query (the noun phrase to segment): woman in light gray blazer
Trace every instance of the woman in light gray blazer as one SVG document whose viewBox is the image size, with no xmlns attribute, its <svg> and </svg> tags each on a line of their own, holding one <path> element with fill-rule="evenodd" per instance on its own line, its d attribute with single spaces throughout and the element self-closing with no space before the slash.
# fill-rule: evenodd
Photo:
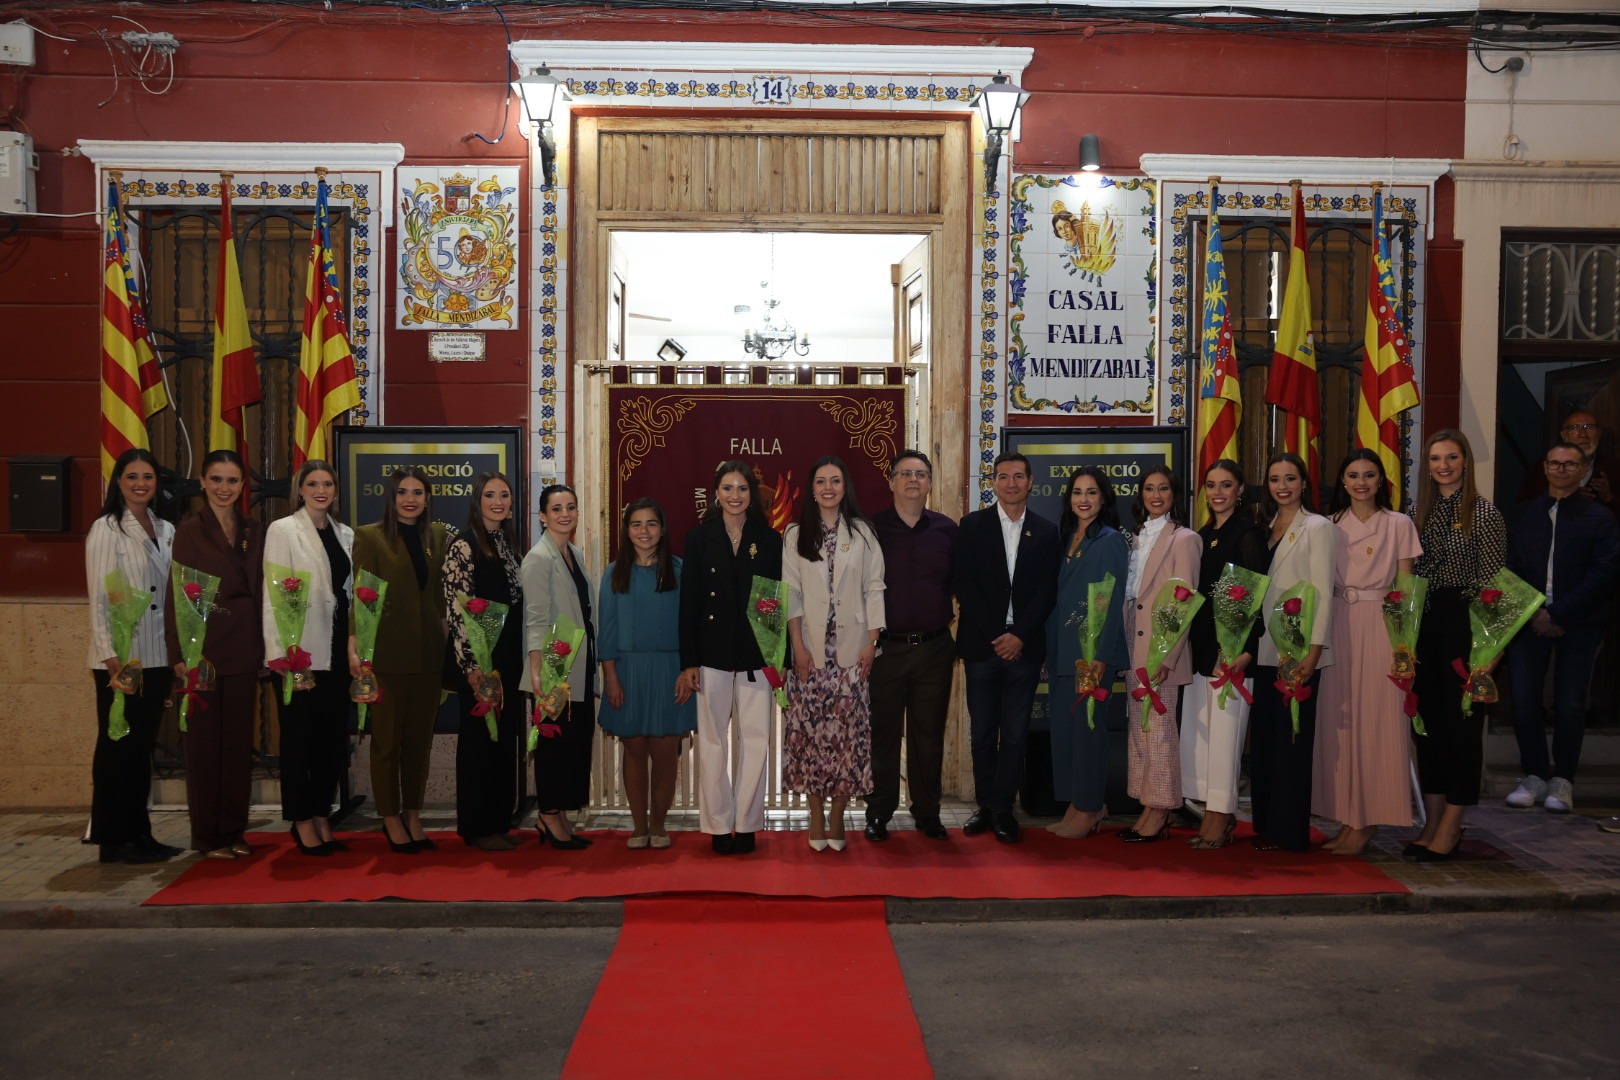
<svg viewBox="0 0 1620 1080">
<path fill-rule="evenodd" d="M 1338 530 L 1329 519 L 1304 509 L 1312 500 L 1310 479 L 1299 456 L 1289 453 L 1274 454 L 1267 465 L 1266 492 L 1260 507 L 1260 522 L 1268 528 L 1270 585 L 1260 613 L 1268 628 L 1260 642 L 1254 678 L 1254 702 L 1251 712 L 1251 790 L 1256 849 L 1304 851 L 1309 847 L 1310 809 L 1318 672 L 1334 660 L 1327 648 L 1331 626 Z M 1299 732 L 1294 733 L 1289 700 L 1278 687 L 1279 650 L 1269 630 L 1275 608 L 1286 591 L 1304 580 L 1315 586 L 1315 612 L 1308 635 L 1310 646 L 1305 657 L 1299 659 L 1294 679 L 1311 694 L 1299 703 Z"/>
<path fill-rule="evenodd" d="M 347 759 L 348 684 L 347 643 L 352 583 L 353 530 L 334 518 L 337 499 L 335 472 L 327 462 L 312 458 L 299 469 L 293 485 L 294 513 L 271 524 L 266 532 L 263 629 L 267 665 L 287 659 L 290 643 L 284 642 L 274 616 L 272 591 L 288 587 L 272 566 L 290 569 L 308 603 L 298 647 L 309 654 L 313 688 L 293 691 L 289 703 L 280 705 L 280 760 L 283 819 L 288 821 L 301 853 L 322 857 L 347 846 L 335 839 L 328 818 Z M 282 672 L 281 679 L 294 678 L 290 672 Z"/>
<path fill-rule="evenodd" d="M 148 810 L 153 742 L 172 683 L 164 631 L 164 612 L 171 593 L 170 570 L 175 527 L 151 511 L 159 490 L 156 460 L 149 450 L 129 449 L 115 461 L 102 510 L 88 530 L 85 549 L 91 636 L 88 661 L 95 685 L 98 730 L 93 758 L 91 840 L 100 846 L 100 861 L 139 864 L 165 860 L 181 853 L 181 848 L 157 843 L 152 836 Z M 147 601 L 135 628 L 127 661 L 139 660 L 143 672 L 139 690 L 126 683 L 122 689 L 113 682 L 122 666 L 114 648 L 108 616 L 107 575 L 119 570 L 130 587 Z M 124 714 L 129 732 L 115 739 L 108 728 L 115 695 L 124 695 Z"/>
<path fill-rule="evenodd" d="M 560 735 L 539 739 L 534 756 L 534 782 L 540 814 L 536 827 L 540 843 L 571 851 L 589 846 L 591 840 L 574 835 L 567 814 L 583 807 L 589 798 L 591 753 L 595 726 L 595 650 L 591 603 L 593 588 L 580 548 L 572 542 L 579 519 L 577 496 L 571 487 L 553 484 L 541 490 L 539 504 L 544 531 L 522 562 L 521 573 L 525 612 L 525 639 L 529 660 L 520 689 L 536 694 L 540 683 L 544 643 L 560 616 L 566 616 L 585 631 L 585 655 L 576 657 L 568 678 L 570 706 L 558 720 Z"/>
</svg>

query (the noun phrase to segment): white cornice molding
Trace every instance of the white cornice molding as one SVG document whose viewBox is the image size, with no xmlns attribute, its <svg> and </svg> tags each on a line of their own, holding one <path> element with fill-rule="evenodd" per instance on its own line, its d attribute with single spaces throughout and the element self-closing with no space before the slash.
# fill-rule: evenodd
<svg viewBox="0 0 1620 1080">
<path fill-rule="evenodd" d="M 397 143 L 331 143 L 102 140 L 82 139 L 76 148 L 100 170 L 220 171 L 311 174 L 318 167 L 334 173 L 361 172 L 378 174 L 382 180 L 372 204 L 386 229 L 393 223 L 393 172 L 405 155 L 404 147 Z"/>
<path fill-rule="evenodd" d="M 1620 184 L 1620 162 L 1531 162 L 1511 163 L 1496 161 L 1474 161 L 1458 160 L 1451 163 L 1450 174 L 1457 183 L 1504 182 L 1538 183 Z"/>
<path fill-rule="evenodd" d="M 1378 181 L 1388 184 L 1431 187 L 1438 178 L 1447 174 L 1453 163 L 1448 159 L 1426 158 L 1281 157 L 1275 156 L 1143 154 L 1140 160 L 1142 170 L 1147 176 L 1160 181 L 1204 181 L 1211 176 L 1220 176 L 1223 183 L 1288 183 L 1293 180 L 1315 185 L 1362 184 Z"/>
<path fill-rule="evenodd" d="M 886 75 L 940 75 L 989 76 L 1002 71 L 1018 82 L 1034 54 L 1032 47 L 904 46 L 858 44 L 569 40 L 547 41 L 527 39 L 511 43 L 511 60 L 523 71 L 545 63 L 554 72 L 615 71 L 770 73 L 792 72 Z"/>
</svg>

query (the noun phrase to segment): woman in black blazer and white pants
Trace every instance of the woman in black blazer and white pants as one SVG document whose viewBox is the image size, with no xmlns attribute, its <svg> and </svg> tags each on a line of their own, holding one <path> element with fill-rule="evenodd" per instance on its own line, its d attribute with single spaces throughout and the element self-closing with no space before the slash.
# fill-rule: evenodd
<svg viewBox="0 0 1620 1080">
<path fill-rule="evenodd" d="M 764 663 L 746 613 L 753 578 L 782 579 L 782 537 L 769 527 L 757 497 L 757 486 L 751 466 L 738 460 L 722 463 L 715 476 L 714 499 L 701 525 L 688 534 L 683 559 L 680 605 L 682 684 L 697 695 L 701 825 L 719 855 L 754 851 L 755 833 L 764 827 L 763 804 L 773 697 L 762 670 Z M 730 728 L 733 711 L 737 718 L 740 753 L 736 776 L 731 776 Z"/>
</svg>

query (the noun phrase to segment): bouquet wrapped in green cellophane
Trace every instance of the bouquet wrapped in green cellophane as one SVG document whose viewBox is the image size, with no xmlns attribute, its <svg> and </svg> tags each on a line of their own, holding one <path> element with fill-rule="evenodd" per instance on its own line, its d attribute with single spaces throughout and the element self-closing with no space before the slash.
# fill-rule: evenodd
<svg viewBox="0 0 1620 1080">
<path fill-rule="evenodd" d="M 190 709 L 194 703 L 199 709 L 206 709 L 206 703 L 198 696 L 199 692 L 211 690 L 214 679 L 213 666 L 202 656 L 207 622 L 214 609 L 213 603 L 220 585 L 220 577 L 174 562 L 171 566 L 171 588 L 176 627 L 181 647 L 181 660 L 187 669 L 185 681 L 179 688 L 178 724 L 180 731 L 187 732 Z"/>
<path fill-rule="evenodd" d="M 1498 700 L 1497 686 L 1487 671 L 1518 632 L 1545 602 L 1545 596 L 1504 567 L 1497 572 L 1469 603 L 1471 642 L 1466 668 L 1457 660 L 1453 665 L 1463 682 L 1463 715 L 1471 714 L 1473 703 L 1489 703 Z"/>
<path fill-rule="evenodd" d="M 1243 685 L 1244 673 L 1229 666 L 1244 652 L 1255 621 L 1260 612 L 1270 581 L 1266 575 L 1227 562 L 1214 587 L 1212 600 L 1214 622 L 1219 652 L 1216 679 L 1212 685 L 1219 689 L 1217 704 L 1224 708 L 1234 689 L 1247 704 L 1252 704 L 1252 695 Z"/>
</svg>

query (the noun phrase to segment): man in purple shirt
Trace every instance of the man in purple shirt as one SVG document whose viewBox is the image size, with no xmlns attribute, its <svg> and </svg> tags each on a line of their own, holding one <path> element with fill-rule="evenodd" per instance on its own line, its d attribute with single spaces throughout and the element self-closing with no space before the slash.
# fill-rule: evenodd
<svg viewBox="0 0 1620 1080">
<path fill-rule="evenodd" d="M 936 840 L 949 838 L 940 818 L 944 736 L 955 658 L 952 635 L 951 558 L 959 527 L 955 520 L 925 507 L 931 488 L 931 462 L 921 451 L 902 450 L 889 465 L 894 505 L 872 515 L 884 556 L 886 627 L 880 634 L 881 651 L 870 674 L 873 790 L 866 800 L 866 838 L 878 842 L 888 838 L 887 823 L 898 807 L 901 740 L 904 731 L 910 807 L 918 831 Z"/>
</svg>

